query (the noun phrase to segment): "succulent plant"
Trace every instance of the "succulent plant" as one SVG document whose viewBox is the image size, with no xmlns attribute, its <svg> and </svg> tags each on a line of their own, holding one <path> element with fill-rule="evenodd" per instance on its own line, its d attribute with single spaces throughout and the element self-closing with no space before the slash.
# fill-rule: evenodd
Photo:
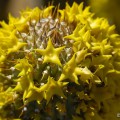
<svg viewBox="0 0 120 120">
<path fill-rule="evenodd" d="M 116 116 L 120 109 L 120 105 L 118 102 L 120 98 L 120 94 L 119 90 L 120 84 L 119 79 L 120 81 L 120 36 L 116 34 L 114 25 L 110 26 L 108 22 L 105 18 L 94 18 L 94 14 L 89 11 L 90 7 L 83 8 L 83 2 L 79 6 L 75 1 L 71 7 L 66 2 L 66 7 L 62 10 L 51 5 L 44 9 L 43 10 L 38 8 L 30 9 L 29 8 L 21 12 L 21 18 L 15 18 L 9 14 L 9 23 L 5 23 L 4 21 L 0 22 L 1 26 L 0 31 L 0 120 L 13 120 L 17 119 L 26 120 L 94 120 L 105 120 L 112 119 L 116 120 Z"/>
</svg>

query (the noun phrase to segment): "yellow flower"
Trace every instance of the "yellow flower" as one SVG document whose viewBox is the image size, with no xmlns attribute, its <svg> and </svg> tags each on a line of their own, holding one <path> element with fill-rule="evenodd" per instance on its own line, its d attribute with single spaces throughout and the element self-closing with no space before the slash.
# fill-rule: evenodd
<svg viewBox="0 0 120 120">
<path fill-rule="evenodd" d="M 32 65 L 28 63 L 29 62 L 25 59 L 20 59 L 22 60 L 18 60 L 18 64 L 15 65 L 15 68 L 21 72 L 18 74 L 18 76 L 19 78 L 15 80 L 17 83 L 16 87 L 12 90 L 15 91 L 20 91 L 24 92 L 23 96 L 23 100 L 24 100 L 30 88 L 34 86 L 33 79 L 33 72 L 32 74 L 33 70 Z"/>
<path fill-rule="evenodd" d="M 0 48 L 0 62 L 2 63 L 6 58 L 6 56 L 5 51 Z"/>
<path fill-rule="evenodd" d="M 28 8 L 25 10 L 21 12 L 21 17 L 22 15 L 24 19 L 25 18 L 27 21 L 32 20 L 39 20 L 41 16 L 42 17 L 44 18 L 50 16 L 52 12 L 52 10 L 54 7 L 55 6 L 50 6 L 48 7 L 43 10 L 41 10 L 41 9 L 37 7 L 33 9 Z"/>
<path fill-rule="evenodd" d="M 89 27 L 85 25 L 81 25 L 81 23 L 79 23 L 76 27 L 72 34 L 66 36 L 63 38 L 70 40 L 74 40 L 76 43 L 77 44 L 81 47 L 84 48 L 85 47 L 89 49 L 91 46 L 90 44 L 91 40 L 91 33 L 89 29 L 91 29 Z M 74 51 L 75 49 L 75 42 L 73 48 L 74 46 Z"/>
<path fill-rule="evenodd" d="M 21 48 L 27 44 L 25 43 L 19 42 L 16 36 L 15 37 L 15 33 L 16 31 L 11 32 L 11 33 L 7 31 L 4 31 L 2 28 L 1 31 L 2 33 L 0 39 L 0 43 L 1 47 L 0 45 L 1 52 L 1 56 L 0 57 L 1 57 L 1 61 L 6 60 L 4 59 L 8 56 L 7 55 L 13 52 L 15 52 L 19 50 Z"/>
<path fill-rule="evenodd" d="M 6 91 L 0 91 L 0 97 L 1 95 L 0 100 L 0 107 L 4 107 L 2 106 L 12 103 L 17 96 L 13 96 L 16 94 L 13 92 L 12 93 L 12 88 L 9 87 Z"/>
<path fill-rule="evenodd" d="M 33 68 L 31 64 L 30 65 L 27 59 L 21 59 L 19 60 L 18 61 L 18 62 L 15 66 L 16 69 L 20 71 L 19 75 L 17 76 L 26 76 L 31 74 L 32 77 L 32 74 Z"/>
<path fill-rule="evenodd" d="M 26 95 L 23 99 L 23 100 L 25 104 L 35 100 L 39 103 L 42 101 L 44 94 L 43 90 L 41 93 L 40 89 L 34 86 L 32 87 L 27 91 Z"/>
<path fill-rule="evenodd" d="M 86 7 L 83 11 L 83 1 L 79 6 L 75 1 L 72 6 L 71 8 L 67 2 L 66 4 L 66 8 L 63 10 L 59 10 L 59 11 L 61 15 L 61 20 L 65 20 L 69 23 L 80 22 L 84 24 L 84 23 L 88 23 L 86 21 L 92 16 L 94 15 L 92 14 L 91 14 L 89 10 L 90 8 L 91 7 Z"/>
<path fill-rule="evenodd" d="M 52 77 L 48 77 L 48 81 L 47 79 L 48 82 L 44 85 L 40 87 L 40 90 L 41 92 L 44 91 L 44 97 L 47 101 L 48 104 L 50 100 L 53 96 L 53 95 L 57 95 L 61 97 L 66 98 L 66 97 L 63 93 L 62 89 L 58 82 L 53 79 Z"/>
<path fill-rule="evenodd" d="M 60 52 L 64 49 L 64 45 L 63 47 L 55 48 L 54 47 L 52 44 L 50 37 L 47 45 L 47 48 L 45 50 L 39 49 L 35 49 L 35 51 L 36 51 L 40 54 L 44 56 L 44 59 L 43 63 L 45 63 L 49 62 L 57 64 L 61 66 L 62 66 L 61 61 L 60 63 L 59 56 Z"/>
<path fill-rule="evenodd" d="M 19 114 L 19 110 L 17 111 L 17 115 L 12 114 L 13 110 L 17 110 L 19 106 L 23 105 L 24 107 L 21 111 L 25 113 L 19 118 L 24 119 L 45 119 L 49 116 L 52 120 L 54 111 L 59 112 L 58 118 L 54 119 L 60 119 L 61 115 L 65 115 L 65 118 L 77 120 L 84 119 L 92 119 L 92 117 L 97 118 L 99 115 L 99 110 L 103 111 L 104 108 L 107 109 L 107 105 L 106 101 L 113 99 L 117 94 L 117 98 L 120 94 L 119 90 L 120 84 L 119 80 L 120 78 L 120 36 L 114 32 L 115 30 L 115 26 L 110 26 L 108 22 L 105 18 L 100 18 L 94 19 L 93 14 L 89 11 L 90 7 L 83 8 L 83 2 L 79 6 L 75 1 L 71 7 L 67 2 L 65 9 L 59 11 L 59 7 L 53 9 L 54 6 L 50 6 L 42 10 L 38 8 L 31 9 L 27 8 L 27 9 L 21 12 L 21 18 L 15 18 L 9 14 L 9 20 L 8 24 L 4 22 L 0 22 L 1 26 L 0 31 L 0 108 L 1 108 L 0 115 L 2 115 L 1 119 L 4 115 L 1 114 L 5 112 L 5 117 L 12 116 L 10 119 L 14 119 Z M 33 112 L 34 107 L 31 110 L 31 105 L 35 104 L 35 111 L 39 112 L 39 115 Z M 69 111 L 69 107 L 72 103 L 74 109 Z M 7 110 L 4 112 L 5 108 L 10 108 L 10 115 Z M 18 95 L 18 99 L 17 99 L 13 102 L 16 94 Z M 45 116 L 44 118 L 42 115 L 41 109 L 42 110 Z M 7 107 L 1 107 L 5 105 Z M 36 104 L 36 102 L 41 104 Z M 11 86 L 12 88 L 8 87 Z"/>
<path fill-rule="evenodd" d="M 73 57 L 67 62 L 63 68 L 63 71 L 58 81 L 60 82 L 68 78 L 69 79 L 73 82 L 77 83 L 78 84 L 79 84 L 77 75 L 80 75 L 82 71 L 79 67 L 78 68 L 75 60 L 75 55 L 73 55 Z"/>
<path fill-rule="evenodd" d="M 81 24 L 79 23 L 76 27 L 72 34 L 64 37 L 64 38 L 73 40 L 78 41 L 79 41 L 83 38 L 82 37 L 81 35 L 82 35 L 85 33 L 85 27 L 82 28 Z M 80 35 L 80 31 L 82 31 L 82 34 L 81 33 Z"/>
<path fill-rule="evenodd" d="M 24 30 L 27 25 L 27 23 L 26 25 L 27 21 L 22 15 L 21 18 L 14 18 L 10 13 L 9 15 L 9 23 L 8 24 L 3 21 L 1 22 L 0 23 L 3 28 L 4 29 L 11 32 L 12 31 L 17 30 L 22 31 L 20 30 Z"/>
</svg>

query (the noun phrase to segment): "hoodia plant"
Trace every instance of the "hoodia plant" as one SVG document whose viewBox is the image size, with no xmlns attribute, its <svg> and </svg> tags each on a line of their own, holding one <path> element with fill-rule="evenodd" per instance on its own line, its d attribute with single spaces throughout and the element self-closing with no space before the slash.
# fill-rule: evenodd
<svg viewBox="0 0 120 120">
<path fill-rule="evenodd" d="M 4 21 L 0 22 L 1 26 L 0 31 L 0 119 L 3 120 L 64 120 L 118 120 L 117 115 L 120 111 L 120 89 L 119 91 L 120 83 L 120 35 L 116 34 L 114 25 L 111 26 L 105 18 L 94 18 L 94 14 L 89 11 L 90 7 L 83 8 L 83 2 L 79 6 L 75 1 L 71 7 L 66 2 L 66 7 L 62 10 L 51 5 L 44 9 L 35 8 L 33 9 L 26 9 L 20 13 L 21 17 L 19 18 L 15 18 L 9 14 L 9 22 L 5 23 Z"/>
</svg>

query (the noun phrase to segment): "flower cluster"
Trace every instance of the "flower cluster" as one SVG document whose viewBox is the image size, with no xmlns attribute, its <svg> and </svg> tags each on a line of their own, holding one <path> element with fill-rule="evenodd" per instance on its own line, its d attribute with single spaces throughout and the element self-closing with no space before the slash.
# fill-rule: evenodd
<svg viewBox="0 0 120 120">
<path fill-rule="evenodd" d="M 21 18 L 15 18 L 11 15 L 9 15 L 9 23 L 5 23 L 4 21 L 0 22 L 1 26 L 0 31 L 0 102 L 0 119 L 4 120 L 19 118 L 25 120 L 35 119 L 36 120 L 42 119 L 63 120 L 67 119 L 72 120 L 107 120 L 116 118 L 116 115 L 110 117 L 110 113 L 118 113 L 120 109 L 114 102 L 120 99 L 120 94 L 119 90 L 120 84 L 119 80 L 120 78 L 120 36 L 116 34 L 114 25 L 110 26 L 108 22 L 105 18 L 93 18 L 94 14 L 89 11 L 90 7 L 83 8 L 83 2 L 79 6 L 75 1 L 71 7 L 66 3 L 66 8 L 60 11 L 59 7 L 50 6 L 42 10 L 38 8 L 30 9 L 29 8 L 21 12 Z M 110 106 L 114 106 L 112 111 Z"/>
</svg>

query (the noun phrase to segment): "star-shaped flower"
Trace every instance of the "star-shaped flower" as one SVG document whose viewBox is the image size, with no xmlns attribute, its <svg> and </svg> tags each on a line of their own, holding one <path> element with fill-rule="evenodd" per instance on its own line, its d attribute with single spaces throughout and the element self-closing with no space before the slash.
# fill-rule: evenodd
<svg viewBox="0 0 120 120">
<path fill-rule="evenodd" d="M 31 64 L 28 64 L 30 63 L 26 60 L 28 59 L 22 59 L 18 60 L 18 62 L 15 66 L 16 69 L 20 71 L 20 73 L 18 75 L 19 78 L 16 80 L 15 80 L 17 83 L 16 87 L 12 90 L 15 91 L 23 91 L 24 92 L 23 96 L 23 100 L 25 98 L 27 93 L 28 93 L 28 91 L 33 85 L 33 74 L 32 76 L 33 68 Z"/>
<path fill-rule="evenodd" d="M 25 76 L 31 74 L 32 77 L 32 74 L 33 68 L 31 64 L 30 65 L 27 59 L 19 59 L 17 64 L 15 66 L 16 69 L 20 71 L 19 75 L 17 76 Z"/>
<path fill-rule="evenodd" d="M 0 91 L 0 106 L 1 108 L 5 105 L 12 103 L 13 101 L 17 96 L 13 96 L 16 94 L 12 91 L 12 88 L 10 87 L 5 91 Z"/>
<path fill-rule="evenodd" d="M 57 95 L 62 97 L 65 98 L 67 97 L 63 94 L 63 93 L 62 89 L 57 80 L 56 82 L 52 77 L 48 77 L 48 82 L 40 88 L 41 93 L 43 90 L 44 92 L 44 97 L 47 101 L 47 104 L 53 96 L 53 95 Z"/>
<path fill-rule="evenodd" d="M 46 50 L 45 48 L 45 50 L 39 49 L 35 49 L 37 52 L 44 56 L 44 60 L 43 63 L 49 62 L 57 64 L 61 66 L 62 66 L 61 61 L 60 63 L 59 56 L 60 52 L 64 49 L 64 45 L 63 47 L 55 48 L 54 47 L 52 43 L 50 37 L 48 43 Z"/>
<path fill-rule="evenodd" d="M 85 24 L 87 19 L 88 19 L 92 16 L 94 15 L 89 11 L 90 7 L 85 7 L 87 8 L 83 9 L 84 5 L 83 7 L 83 1 L 79 6 L 75 1 L 71 7 L 67 2 L 66 5 L 66 6 L 64 10 L 59 10 L 59 11 L 61 15 L 61 20 L 65 20 L 63 19 L 67 20 L 68 23 L 71 23 L 81 21 L 79 22 Z"/>
<path fill-rule="evenodd" d="M 10 32 L 6 30 L 6 31 L 3 29 L 1 29 L 0 32 L 0 49 L 4 52 L 5 52 L 6 55 L 11 53 L 12 52 L 16 52 L 21 48 L 26 45 L 27 45 L 27 43 L 21 42 L 19 42 L 17 37 L 15 36 L 16 30 L 15 30 L 10 33 Z"/>
<path fill-rule="evenodd" d="M 68 39 L 70 39 L 76 41 L 78 41 L 82 39 L 82 38 L 79 33 L 79 32 L 81 29 L 81 24 L 78 24 L 77 26 L 71 35 L 68 35 L 63 38 Z"/>
<path fill-rule="evenodd" d="M 0 23 L 3 28 L 4 29 L 11 32 L 11 31 L 18 30 L 20 31 L 25 30 L 25 29 L 27 25 L 26 22 L 27 24 L 27 19 L 26 18 L 22 16 L 19 18 L 15 18 L 10 14 L 9 13 L 8 20 L 9 18 L 9 23 L 5 23 L 5 21 L 0 22 Z"/>
<path fill-rule="evenodd" d="M 40 89 L 34 86 L 30 88 L 27 93 L 24 99 L 23 99 L 25 102 L 26 103 L 36 100 L 37 100 L 38 104 L 39 103 L 42 101 L 44 93 L 42 90 L 42 92 L 38 90 Z"/>
<path fill-rule="evenodd" d="M 68 39 L 76 41 L 82 41 L 82 40 L 86 42 L 89 42 L 90 36 L 90 32 L 86 30 L 87 26 L 85 25 L 83 26 L 79 23 L 73 32 L 73 33 L 64 37 L 66 39 Z"/>
<path fill-rule="evenodd" d="M 75 55 L 73 55 L 73 56 L 63 68 L 63 72 L 60 77 L 58 81 L 60 82 L 68 78 L 69 79 L 73 82 L 77 83 L 78 84 L 79 84 L 77 75 L 80 75 L 82 72 L 82 70 L 78 67 L 77 66 L 75 58 Z"/>
</svg>

